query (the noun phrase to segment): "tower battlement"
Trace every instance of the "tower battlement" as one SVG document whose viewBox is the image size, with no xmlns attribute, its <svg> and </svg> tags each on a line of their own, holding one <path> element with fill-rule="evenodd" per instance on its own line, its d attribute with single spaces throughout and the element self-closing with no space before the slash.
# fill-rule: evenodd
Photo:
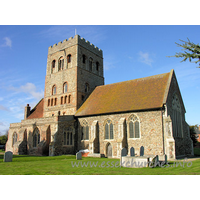
<svg viewBox="0 0 200 200">
<path fill-rule="evenodd" d="M 83 38 L 82 38 L 78 35 L 73 36 L 75 37 L 71 37 L 68 39 L 63 40 L 65 41 L 61 41 L 48 48 L 48 54 L 52 54 L 56 52 L 67 48 L 78 44 L 81 46 L 82 46 L 90 51 L 91 51 L 101 57 L 103 56 L 102 50 L 95 46 L 91 43 Z"/>
</svg>

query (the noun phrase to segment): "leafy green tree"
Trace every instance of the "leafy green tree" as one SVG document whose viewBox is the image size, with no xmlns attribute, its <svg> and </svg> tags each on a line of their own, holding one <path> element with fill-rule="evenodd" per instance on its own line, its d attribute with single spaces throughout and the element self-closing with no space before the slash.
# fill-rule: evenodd
<svg viewBox="0 0 200 200">
<path fill-rule="evenodd" d="M 5 145 L 7 141 L 8 137 L 8 130 L 5 135 L 1 136 L 0 137 L 0 145 Z"/>
<path fill-rule="evenodd" d="M 187 37 L 188 41 L 179 40 L 184 43 L 182 44 L 175 43 L 178 47 L 182 47 L 184 52 L 181 52 L 177 53 L 173 56 L 168 56 L 170 57 L 185 58 L 180 62 L 186 61 L 188 58 L 191 63 L 193 59 L 197 59 L 197 60 L 193 62 L 195 63 L 199 63 L 199 67 L 197 68 L 200 68 L 200 46 L 199 44 L 195 44 L 192 42 L 191 42 Z"/>
<path fill-rule="evenodd" d="M 194 147 L 197 142 L 197 133 L 198 127 L 196 124 L 195 126 L 191 126 L 189 127 L 190 129 L 190 136 L 193 142 L 193 145 Z"/>
</svg>

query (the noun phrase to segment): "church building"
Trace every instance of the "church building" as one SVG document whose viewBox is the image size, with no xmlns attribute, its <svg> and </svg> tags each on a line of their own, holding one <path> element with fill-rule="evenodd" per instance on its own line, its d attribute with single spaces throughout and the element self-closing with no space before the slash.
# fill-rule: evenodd
<svg viewBox="0 0 200 200">
<path fill-rule="evenodd" d="M 193 154 L 193 144 L 190 138 L 189 127 L 185 120 L 185 114 L 186 112 L 174 70 L 166 73 L 153 76 L 106 85 L 104 85 L 103 64 L 103 52 L 98 48 L 78 35 L 75 36 L 49 47 L 48 52 L 44 98 L 40 100 L 32 110 L 28 103 L 25 109 L 24 118 L 21 122 L 10 124 L 8 139 L 6 146 L 6 151 L 11 151 L 15 154 L 42 155 L 46 155 L 53 156 L 67 154 L 74 154 L 80 150 L 89 149 L 89 156 L 101 156 L 119 158 L 122 148 L 126 148 L 129 156 L 131 147 L 135 148 L 135 156 L 140 155 L 141 146 L 144 150 L 144 155 L 167 155 L 167 157 L 172 159 Z"/>
</svg>

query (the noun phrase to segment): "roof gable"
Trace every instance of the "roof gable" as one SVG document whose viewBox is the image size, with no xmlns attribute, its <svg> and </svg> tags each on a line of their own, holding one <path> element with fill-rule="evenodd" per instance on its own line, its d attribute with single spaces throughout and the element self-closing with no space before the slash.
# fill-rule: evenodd
<svg viewBox="0 0 200 200">
<path fill-rule="evenodd" d="M 30 111 L 30 115 L 26 118 L 28 119 L 41 118 L 43 117 L 43 111 L 44 103 L 44 99 L 41 99 L 35 107 Z"/>
<path fill-rule="evenodd" d="M 80 108 L 76 112 L 75 116 L 82 116 L 103 114 L 110 113 L 114 113 L 130 111 L 145 110 L 159 108 L 163 107 L 164 100 L 168 87 L 171 72 L 167 73 L 149 77 L 143 78 L 122 82 L 101 86 L 96 87 L 89 97 Z"/>
</svg>

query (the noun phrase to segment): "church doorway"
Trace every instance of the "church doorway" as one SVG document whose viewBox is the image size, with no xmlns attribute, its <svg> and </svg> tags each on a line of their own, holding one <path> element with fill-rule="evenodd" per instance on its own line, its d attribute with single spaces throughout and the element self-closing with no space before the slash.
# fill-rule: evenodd
<svg viewBox="0 0 200 200">
<path fill-rule="evenodd" d="M 112 146 L 109 142 L 107 145 L 106 151 L 107 153 L 107 157 L 112 157 Z"/>
</svg>

